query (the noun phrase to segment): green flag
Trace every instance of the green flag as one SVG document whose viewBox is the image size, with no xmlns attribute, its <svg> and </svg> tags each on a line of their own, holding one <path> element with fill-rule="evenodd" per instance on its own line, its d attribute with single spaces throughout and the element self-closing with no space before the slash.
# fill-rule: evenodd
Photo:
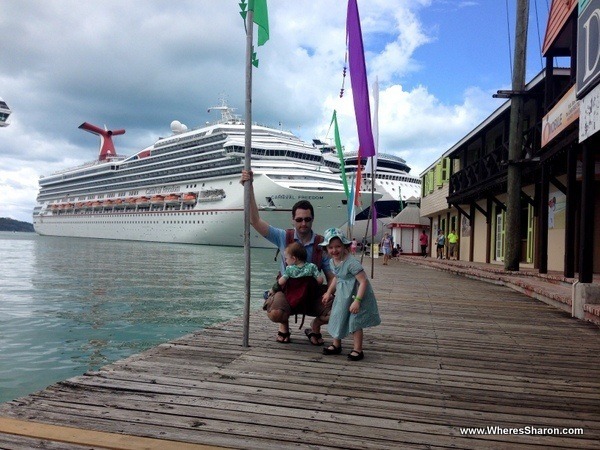
<svg viewBox="0 0 600 450">
<path fill-rule="evenodd" d="M 262 46 L 268 41 L 269 37 L 269 28 L 268 19 L 267 0 L 255 0 L 252 2 L 251 0 L 250 6 L 254 13 L 254 17 L 253 21 L 258 27 L 258 46 Z"/>
<path fill-rule="evenodd" d="M 334 124 L 334 135 L 337 152 L 340 160 L 340 167 L 341 177 L 343 184 L 345 193 L 347 198 L 350 198 L 350 194 L 347 182 L 347 179 L 345 171 L 345 164 L 343 152 L 338 126 L 336 111 L 334 110 L 331 123 L 329 125 Z"/>
</svg>

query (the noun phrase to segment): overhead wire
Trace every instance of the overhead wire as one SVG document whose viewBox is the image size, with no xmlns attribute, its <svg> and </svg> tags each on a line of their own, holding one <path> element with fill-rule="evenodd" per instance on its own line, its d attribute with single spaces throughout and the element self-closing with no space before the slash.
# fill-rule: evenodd
<svg viewBox="0 0 600 450">
<path fill-rule="evenodd" d="M 536 20 L 536 24 L 538 43 L 538 50 L 540 62 L 540 69 L 543 69 L 544 65 L 543 61 L 542 48 L 543 43 L 541 36 L 540 15 L 538 7 L 538 0 L 534 0 L 534 4 Z M 509 0 L 505 0 L 507 28 L 509 59 L 510 72 L 512 77 L 513 68 L 512 53 L 512 39 L 510 23 L 510 15 Z M 546 11 L 550 12 L 549 0 L 545 0 L 546 6 Z"/>
<path fill-rule="evenodd" d="M 540 28 L 540 19 L 538 9 L 537 0 L 534 0 L 534 5 L 536 17 L 536 22 L 538 37 L 538 49 L 540 61 L 540 71 L 544 67 L 542 55 L 542 46 Z"/>
<path fill-rule="evenodd" d="M 509 9 L 508 0 L 505 0 L 506 10 L 507 25 L 508 39 L 508 44 L 509 60 L 511 79 L 512 79 L 513 68 L 512 59 L 512 52 L 511 54 L 512 46 L 511 39 L 510 26 Z"/>
</svg>

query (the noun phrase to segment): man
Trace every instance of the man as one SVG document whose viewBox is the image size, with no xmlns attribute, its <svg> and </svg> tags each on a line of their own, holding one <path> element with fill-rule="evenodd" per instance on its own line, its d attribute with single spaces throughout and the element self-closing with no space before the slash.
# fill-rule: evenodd
<svg viewBox="0 0 600 450">
<path fill-rule="evenodd" d="M 303 305 L 292 308 L 288 302 L 284 293 L 279 291 L 269 296 L 266 301 L 267 314 L 270 320 L 279 324 L 277 338 L 277 343 L 290 343 L 289 319 L 290 315 L 300 313 L 315 317 L 310 328 L 304 331 L 312 345 L 323 345 L 323 339 L 320 330 L 321 326 L 328 323 L 332 303 L 323 304 L 321 299 L 327 287 L 323 286 L 322 292 Z M 300 243 L 307 250 L 307 261 L 315 263 L 324 273 L 329 284 L 334 277 L 329 265 L 330 257 L 314 242 L 318 235 L 312 231 L 314 216 L 314 210 L 310 202 L 304 200 L 296 203 L 292 209 L 293 241 Z M 251 171 L 243 170 L 240 183 L 250 182 L 250 223 L 257 232 L 279 248 L 282 255 L 287 245 L 286 230 L 273 227 L 260 217 L 252 185 L 253 175 Z M 282 261 L 281 273 L 284 273 L 284 261 Z M 322 241 L 322 236 L 318 242 Z"/>
<path fill-rule="evenodd" d="M 449 233 L 447 238 L 448 242 L 448 259 L 457 260 L 457 249 L 458 235 L 456 235 L 455 229 L 452 229 L 450 235 Z"/>
</svg>

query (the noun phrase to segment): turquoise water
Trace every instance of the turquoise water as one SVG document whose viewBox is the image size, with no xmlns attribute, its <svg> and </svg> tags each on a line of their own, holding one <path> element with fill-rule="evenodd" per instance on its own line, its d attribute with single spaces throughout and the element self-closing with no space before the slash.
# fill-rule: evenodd
<svg viewBox="0 0 600 450">
<path fill-rule="evenodd" d="M 43 237 L 30 233 L 0 232 L 0 402 L 10 400 L 39 390 L 57 381 L 69 378 L 175 338 L 243 314 L 244 292 L 244 257 L 242 248 L 198 246 L 74 238 Z M 271 282 L 279 267 L 273 260 L 274 250 L 252 249 L 252 310 L 262 306 L 262 292 Z"/>
</svg>

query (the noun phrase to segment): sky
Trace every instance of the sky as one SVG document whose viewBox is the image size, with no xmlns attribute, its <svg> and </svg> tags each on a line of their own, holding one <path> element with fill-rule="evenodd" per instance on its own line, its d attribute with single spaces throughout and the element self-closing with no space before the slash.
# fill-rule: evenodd
<svg viewBox="0 0 600 450">
<path fill-rule="evenodd" d="M 118 155 L 130 155 L 171 134 L 170 123 L 176 119 L 192 128 L 219 119 L 218 113 L 207 110 L 225 100 L 243 118 L 245 101 L 245 31 L 238 0 L 117 0 L 0 0 L 0 95 L 13 111 L 8 128 L 0 128 L 0 216 L 29 222 L 36 202 L 39 177 L 98 158 L 99 138 L 78 128 L 84 121 L 110 129 L 125 129 L 127 133 L 114 139 Z M 506 101 L 491 97 L 497 90 L 510 88 L 517 0 L 358 0 L 369 85 L 379 82 L 379 151 L 403 157 L 417 176 Z M 333 138 L 329 126 L 334 109 L 337 113 L 344 149 L 357 151 L 358 141 L 349 77 L 345 81 L 345 93 L 340 99 L 346 46 L 345 38 L 346 0 L 268 0 L 270 40 L 258 49 L 259 67 L 253 71 L 252 119 L 258 123 L 289 130 L 305 140 Z M 550 0 L 530 0 L 527 81 L 543 70 L 541 53 Z"/>
</svg>

